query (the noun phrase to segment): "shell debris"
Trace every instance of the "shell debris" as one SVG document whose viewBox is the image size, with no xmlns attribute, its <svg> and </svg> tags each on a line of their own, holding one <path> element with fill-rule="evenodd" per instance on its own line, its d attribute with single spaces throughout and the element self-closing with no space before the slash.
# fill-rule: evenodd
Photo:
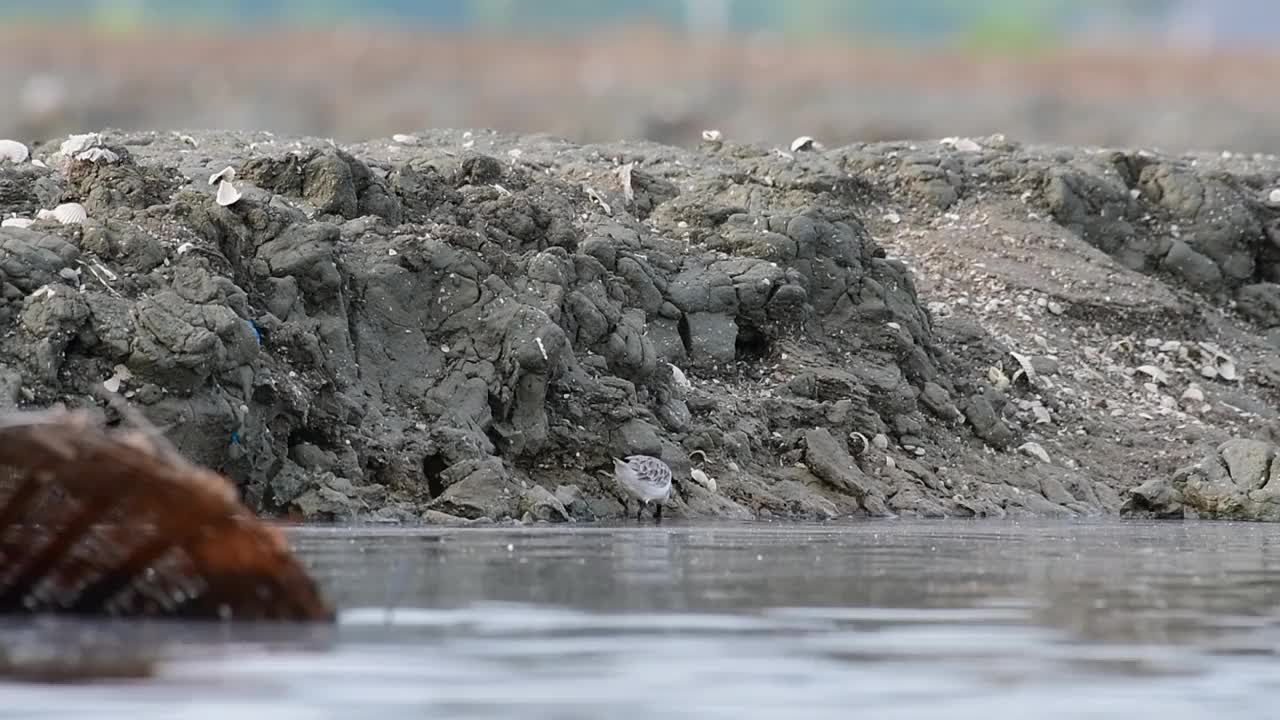
<svg viewBox="0 0 1280 720">
<path fill-rule="evenodd" d="M 76 160 L 94 163 L 104 162 L 109 164 L 118 162 L 120 158 L 118 154 L 107 148 L 94 147 L 74 155 Z"/>
<path fill-rule="evenodd" d="M 59 151 L 62 155 L 69 156 L 73 156 L 88 149 L 97 145 L 101 142 L 101 136 L 97 133 L 88 133 L 84 134 L 75 134 L 69 135 L 67 139 L 61 143 Z"/>
<path fill-rule="evenodd" d="M 821 149 L 821 145 L 816 142 L 815 139 L 809 136 L 801 136 L 794 139 L 790 145 L 790 152 L 795 153 Z"/>
<path fill-rule="evenodd" d="M 958 151 L 967 153 L 980 152 L 983 147 L 973 140 L 968 138 L 950 137 L 941 139 L 940 144 L 949 146 Z"/>
<path fill-rule="evenodd" d="M 219 206 L 226 207 L 233 205 L 241 199 L 242 195 L 240 191 L 235 188 L 233 184 L 225 180 L 220 180 L 218 184 L 218 189 L 216 194 L 215 201 Z"/>
<path fill-rule="evenodd" d="M 681 368 L 672 363 L 668 363 L 671 369 L 672 377 L 675 386 L 686 394 L 693 391 L 693 385 Z"/>
<path fill-rule="evenodd" d="M 866 453 L 872 446 L 865 434 L 857 431 L 849 432 L 849 439 L 858 443 L 858 447 L 854 453 L 855 456 L 859 456 Z"/>
<path fill-rule="evenodd" d="M 27 228 L 35 222 L 31 219 L 27 218 L 13 217 L 15 218 L 8 218 L 0 222 L 0 227 Z"/>
<path fill-rule="evenodd" d="M 419 142 L 418 138 L 412 135 L 406 134 L 395 134 L 391 137 L 393 141 L 399 144 L 412 146 L 418 144 Z"/>
<path fill-rule="evenodd" d="M 117 364 L 113 369 L 113 375 L 103 382 L 103 386 L 108 392 L 115 393 L 119 392 L 123 384 L 128 382 L 133 377 L 131 372 L 127 367 L 122 364 Z"/>
<path fill-rule="evenodd" d="M 42 209 L 37 214 L 37 219 L 54 219 L 65 225 L 82 223 L 88 216 L 87 209 L 79 203 L 75 202 L 59 204 L 52 210 Z"/>
<path fill-rule="evenodd" d="M 703 130 L 701 135 L 703 140 L 709 142 L 720 142 L 723 136 L 720 130 L 714 129 L 706 129 L 708 130 Z"/>
<path fill-rule="evenodd" d="M 690 473 L 693 480 L 707 489 L 712 492 L 717 492 L 718 487 L 715 479 L 711 477 L 705 472 L 698 468 L 693 468 Z"/>
<path fill-rule="evenodd" d="M 0 162 L 22 163 L 27 161 L 30 155 L 29 150 L 26 145 L 17 141 L 5 139 L 0 139 Z"/>
<path fill-rule="evenodd" d="M 217 185 L 219 182 L 224 181 L 230 182 L 234 180 L 236 176 L 236 171 L 232 166 L 228 166 L 220 171 L 210 176 L 208 183 L 210 186 Z"/>
</svg>

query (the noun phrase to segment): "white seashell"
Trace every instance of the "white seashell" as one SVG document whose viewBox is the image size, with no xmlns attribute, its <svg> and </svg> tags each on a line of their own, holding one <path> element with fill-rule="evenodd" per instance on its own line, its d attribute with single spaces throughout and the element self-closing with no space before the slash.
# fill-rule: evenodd
<svg viewBox="0 0 1280 720">
<path fill-rule="evenodd" d="M 673 377 L 674 385 L 686 393 L 693 391 L 693 386 L 684 372 L 678 366 L 669 363 Z"/>
<path fill-rule="evenodd" d="M 691 470 L 691 478 L 712 492 L 717 492 L 717 485 L 715 479 L 707 475 L 703 470 L 695 468 Z"/>
<path fill-rule="evenodd" d="M 220 206 L 226 207 L 234 204 L 240 200 L 242 196 L 240 192 L 229 182 L 224 180 L 219 182 L 215 201 Z"/>
<path fill-rule="evenodd" d="M 33 224 L 34 221 L 30 219 L 14 217 L 15 218 L 8 218 L 0 222 L 0 227 L 26 228 Z"/>
<path fill-rule="evenodd" d="M 402 134 L 394 134 L 391 138 L 397 143 L 407 145 L 417 145 L 419 142 L 418 138 L 412 135 Z"/>
<path fill-rule="evenodd" d="M 29 157 L 29 149 L 22 143 L 12 140 L 4 139 L 0 141 L 0 162 L 24 163 Z"/>
<path fill-rule="evenodd" d="M 1223 379 L 1229 381 L 1234 381 L 1238 379 L 1236 368 L 1234 362 L 1230 360 L 1226 360 L 1221 364 L 1217 368 L 1219 376 Z"/>
<path fill-rule="evenodd" d="M 177 255 L 182 255 L 190 251 L 196 246 L 191 242 L 183 242 L 176 250 Z"/>
<path fill-rule="evenodd" d="M 987 375 L 988 380 L 996 390 L 1001 391 L 1007 389 L 1010 385 L 1010 380 L 1000 368 L 992 366 L 988 368 Z"/>
<path fill-rule="evenodd" d="M 702 130 L 702 139 L 709 142 L 718 142 L 722 139 L 722 135 L 721 131 L 714 129 Z"/>
<path fill-rule="evenodd" d="M 36 219 L 38 220 L 53 219 L 54 215 L 53 211 L 46 209 L 41 209 L 37 212 Z"/>
<path fill-rule="evenodd" d="M 51 213 L 52 217 L 64 225 L 73 224 L 81 224 L 87 217 L 87 209 L 79 203 L 72 202 L 58 205 Z"/>
<path fill-rule="evenodd" d="M 119 377 L 113 375 L 113 376 L 104 381 L 103 385 L 106 390 L 111 393 L 118 393 L 121 387 L 122 381 Z"/>
<path fill-rule="evenodd" d="M 815 149 L 815 142 L 814 138 L 807 136 L 800 136 L 793 140 L 790 146 L 791 153 L 793 153 Z"/>
<path fill-rule="evenodd" d="M 221 181 L 225 181 L 229 182 L 234 180 L 236 176 L 236 172 L 234 168 L 229 166 L 210 176 L 208 185 L 217 185 Z"/>
<path fill-rule="evenodd" d="M 849 432 L 849 439 L 858 441 L 859 445 L 858 449 L 854 453 L 855 456 L 865 454 L 871 447 L 871 443 L 863 433 L 857 431 Z"/>
<path fill-rule="evenodd" d="M 111 150 L 104 148 L 95 147 L 79 153 L 75 156 L 77 160 L 94 163 L 101 162 L 114 163 L 119 160 L 119 156 Z"/>
<path fill-rule="evenodd" d="M 32 159 L 31 164 L 37 167 L 42 168 L 48 168 L 47 164 L 43 161 L 39 159 Z"/>
<path fill-rule="evenodd" d="M 1010 352 L 1010 354 L 1018 363 L 1020 367 L 1011 378 L 1012 382 L 1016 382 L 1023 377 L 1029 382 L 1034 381 L 1037 376 L 1034 366 L 1032 365 L 1030 356 L 1015 352 Z"/>
<path fill-rule="evenodd" d="M 1170 379 L 1168 374 L 1160 368 L 1153 365 L 1142 365 L 1137 368 L 1137 371 L 1147 375 L 1151 378 L 1158 384 L 1168 384 Z"/>
<path fill-rule="evenodd" d="M 1051 460 L 1046 450 L 1040 444 L 1033 442 L 1027 442 L 1018 447 L 1018 451 L 1024 455 L 1035 458 L 1045 464 L 1050 464 Z"/>
<path fill-rule="evenodd" d="M 97 133 L 88 133 L 84 134 L 71 134 L 60 146 L 60 151 L 63 155 L 72 156 L 98 144 L 101 140 L 101 136 Z"/>
</svg>

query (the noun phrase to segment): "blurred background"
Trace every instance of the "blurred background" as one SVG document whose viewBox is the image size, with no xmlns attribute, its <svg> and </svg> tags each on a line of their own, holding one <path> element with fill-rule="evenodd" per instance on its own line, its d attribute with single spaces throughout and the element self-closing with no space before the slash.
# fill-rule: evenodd
<svg viewBox="0 0 1280 720">
<path fill-rule="evenodd" d="M 434 127 L 480 127 L 550 133 L 581 141 L 641 138 L 686 145 L 697 142 L 703 129 L 716 128 L 733 140 L 786 143 L 801 133 L 833 145 L 854 141 L 1003 133 L 1020 140 L 1272 153 L 1280 144 L 1280 103 L 1274 85 L 1280 74 L 1280 0 L 363 0 L 0 0 L 0 136 L 31 142 L 101 128 L 272 130 L 352 141 Z"/>
</svg>

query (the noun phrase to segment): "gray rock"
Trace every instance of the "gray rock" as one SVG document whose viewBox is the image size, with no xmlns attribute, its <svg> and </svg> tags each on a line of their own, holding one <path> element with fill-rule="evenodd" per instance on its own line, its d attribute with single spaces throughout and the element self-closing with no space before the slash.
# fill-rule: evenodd
<svg viewBox="0 0 1280 720">
<path fill-rule="evenodd" d="M 1185 242 L 1179 240 L 1173 242 L 1162 262 L 1164 268 L 1180 276 L 1194 286 L 1211 290 L 1220 287 L 1224 281 L 1221 270 L 1210 258 L 1197 252 Z"/>
<path fill-rule="evenodd" d="M 1045 499 L 1052 503 L 1059 505 L 1067 506 L 1078 501 L 1066 488 L 1064 484 L 1058 478 L 1051 475 L 1042 475 L 1040 478 L 1040 490 Z"/>
<path fill-rule="evenodd" d="M 7 227 L 0 229 L 0 273 L 6 281 L 25 293 L 31 293 L 44 286 L 57 282 L 60 270 L 73 267 L 79 256 L 79 252 L 75 246 L 54 235 L 45 235 L 29 229 Z"/>
<path fill-rule="evenodd" d="M 1267 328 L 1280 327 L 1280 284 L 1272 283 L 1259 283 L 1242 286 L 1237 293 L 1237 301 L 1240 311 Z"/>
<path fill-rule="evenodd" d="M 694 312 L 686 315 L 689 341 L 689 356 L 697 365 L 723 364 L 733 362 L 736 356 L 736 346 L 738 327 L 733 317 L 722 313 L 706 312 Z"/>
<path fill-rule="evenodd" d="M 1126 514 L 1142 514 L 1162 518 L 1182 517 L 1185 510 L 1185 503 L 1181 492 L 1175 488 L 1169 478 L 1152 478 L 1130 490 L 1122 508 Z"/>
<path fill-rule="evenodd" d="M 1280 486 L 1271 482 L 1276 478 L 1275 459 L 1280 448 L 1266 440 L 1234 439 L 1220 444 L 1213 453 L 1197 464 L 1180 469 L 1169 479 L 1158 478 L 1150 480 L 1131 491 L 1122 511 L 1131 515 L 1151 515 L 1159 517 L 1205 517 L 1257 521 L 1280 521 Z"/>
<path fill-rule="evenodd" d="M 621 424 L 614 434 L 614 438 L 611 447 L 615 457 L 621 458 L 628 455 L 637 454 L 656 456 L 661 455 L 662 445 L 657 428 L 651 424 L 639 419 L 633 418 Z"/>
<path fill-rule="evenodd" d="M 1261 488 L 1268 480 L 1270 467 L 1277 452 L 1277 447 L 1272 443 L 1258 440 L 1242 439 L 1225 441 L 1217 448 L 1217 452 L 1226 465 L 1228 475 L 1237 486 L 1249 489 Z"/>
<path fill-rule="evenodd" d="M 0 411 L 10 411 L 18 408 L 22 388 L 23 378 L 21 372 L 14 368 L 4 365 L 0 365 Z"/>
<path fill-rule="evenodd" d="M 973 395 L 966 403 L 964 409 L 965 416 L 974 429 L 974 432 L 988 444 L 997 449 L 1006 449 L 1013 443 L 1013 434 L 1006 424 L 997 414 L 990 400 L 985 395 Z"/>
<path fill-rule="evenodd" d="M 561 501 L 549 491 L 540 485 L 533 485 L 521 495 L 517 508 L 517 514 L 523 517 L 529 517 L 538 522 L 567 522 L 570 518 L 569 514 Z"/>
<path fill-rule="evenodd" d="M 1031 357 L 1029 361 L 1032 367 L 1037 374 L 1045 376 L 1058 375 L 1060 368 L 1060 364 L 1058 360 L 1054 358 L 1046 356 L 1037 355 Z"/>
<path fill-rule="evenodd" d="M 497 520 L 516 516 L 520 493 L 499 458 L 490 458 L 482 461 L 464 461 L 445 470 L 447 488 L 443 494 L 431 503 L 430 508 L 454 516 L 469 519 L 485 517 Z"/>
<path fill-rule="evenodd" d="M 920 401 L 922 405 L 939 418 L 949 421 L 954 421 L 963 417 L 961 413 L 952 400 L 949 392 L 939 384 L 932 382 L 928 382 L 924 386 L 920 396 Z"/>
<path fill-rule="evenodd" d="M 582 522 L 589 522 L 597 519 L 591 505 L 578 485 L 561 485 L 556 488 L 554 495 L 572 519 Z"/>
<path fill-rule="evenodd" d="M 813 474 L 838 491 L 854 496 L 872 514 L 884 514 L 883 503 L 883 490 L 876 481 L 866 476 L 850 455 L 847 449 L 824 428 L 814 428 L 805 432 L 806 453 L 805 460 Z"/>
</svg>

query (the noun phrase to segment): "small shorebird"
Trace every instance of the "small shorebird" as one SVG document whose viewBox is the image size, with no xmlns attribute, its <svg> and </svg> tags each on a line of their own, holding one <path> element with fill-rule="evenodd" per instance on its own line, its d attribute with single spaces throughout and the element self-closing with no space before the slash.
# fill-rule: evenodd
<svg viewBox="0 0 1280 720">
<path fill-rule="evenodd" d="M 628 494 L 637 498 L 639 502 L 637 521 L 641 520 L 644 509 L 651 502 L 657 502 L 654 519 L 661 522 L 662 506 L 670 494 L 672 486 L 672 471 L 666 463 L 655 457 L 644 455 L 630 455 L 625 461 L 614 458 L 614 478 Z M 624 501 L 624 514 L 628 511 L 629 501 Z"/>
</svg>

